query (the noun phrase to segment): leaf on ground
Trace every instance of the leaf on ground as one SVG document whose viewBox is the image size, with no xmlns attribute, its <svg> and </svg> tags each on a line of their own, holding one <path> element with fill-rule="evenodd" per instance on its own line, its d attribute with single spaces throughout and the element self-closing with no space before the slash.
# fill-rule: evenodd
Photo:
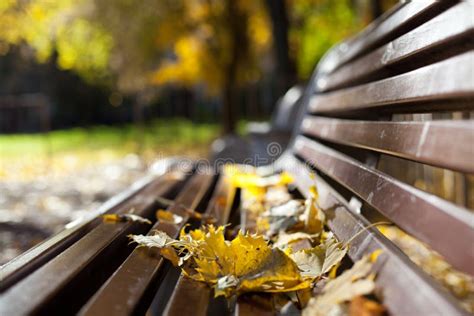
<svg viewBox="0 0 474 316">
<path fill-rule="evenodd" d="M 370 275 L 372 264 L 370 260 L 370 256 L 365 256 L 355 263 L 351 269 L 345 271 L 338 277 L 330 281 L 324 286 L 322 294 L 310 300 L 307 307 L 303 311 L 303 316 L 313 316 L 338 315 L 338 312 L 345 308 L 340 304 L 342 304 L 349 301 L 358 296 L 369 294 L 374 291 L 375 285 L 373 279 Z"/>
<path fill-rule="evenodd" d="M 104 222 L 136 222 L 148 224 L 152 224 L 153 223 L 149 220 L 138 215 L 134 214 L 103 214 L 102 217 Z"/>
<path fill-rule="evenodd" d="M 299 268 L 303 277 L 313 279 L 321 276 L 329 272 L 334 266 L 338 265 L 347 253 L 347 247 L 345 247 L 340 243 L 336 241 L 334 237 L 328 237 L 324 243 L 313 248 L 301 250 L 297 252 L 290 254 L 290 257 L 295 261 Z"/>
</svg>

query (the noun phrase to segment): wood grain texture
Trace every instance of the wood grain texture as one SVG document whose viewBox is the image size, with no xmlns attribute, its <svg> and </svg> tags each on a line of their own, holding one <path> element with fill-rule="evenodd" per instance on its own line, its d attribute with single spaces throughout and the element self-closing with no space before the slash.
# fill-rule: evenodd
<svg viewBox="0 0 474 316">
<path fill-rule="evenodd" d="M 453 121 L 401 122 L 346 120 L 307 116 L 302 123 L 302 132 L 307 135 L 317 137 L 321 139 L 340 144 L 367 149 L 440 167 L 467 173 L 474 173 L 474 146 L 466 146 L 466 144 L 474 144 L 474 121 L 470 120 L 460 121 Z"/>
<path fill-rule="evenodd" d="M 79 315 L 103 315 L 109 313 L 117 315 L 144 314 L 154 296 L 150 294 L 159 287 L 159 281 L 164 275 L 165 260 L 160 255 L 158 249 L 136 248 L 117 270 L 114 274 L 89 301 L 80 311 Z M 195 175 L 191 178 L 168 209 L 171 212 L 182 217 L 182 221 L 178 223 L 159 221 L 152 227 L 149 234 L 153 234 L 153 230 L 158 230 L 163 231 L 173 238 L 177 238 L 180 231 L 189 220 L 189 213 L 184 210 L 184 208 L 195 209 L 204 197 L 212 183 L 213 175 L 204 173 Z"/>
<path fill-rule="evenodd" d="M 297 139 L 295 146 L 296 153 L 308 162 L 353 192 L 404 230 L 429 245 L 455 267 L 474 276 L 474 243 L 474 214 L 465 209 L 438 197 L 415 188 L 397 180 L 375 169 L 370 168 L 352 158 L 302 136 Z"/>
<path fill-rule="evenodd" d="M 370 223 L 361 215 L 350 208 L 346 200 L 336 191 L 318 176 L 314 177 L 310 176 L 311 169 L 292 155 L 287 153 L 278 163 L 281 168 L 291 173 L 294 177 L 299 191 L 305 196 L 309 196 L 309 188 L 316 182 L 320 198 L 318 202 L 328 218 L 328 226 L 340 241 L 345 242 L 351 241 L 348 254 L 352 260 L 356 261 L 378 249 L 383 251 L 376 268 L 377 273 L 375 294 L 381 299 L 391 315 L 405 316 L 410 315 L 465 315 L 466 313 L 460 306 L 456 298 L 450 294 L 417 266 L 390 241 L 386 238 L 375 228 L 366 228 Z"/>
<path fill-rule="evenodd" d="M 474 109 L 474 77 L 474 50 L 437 63 L 400 75 L 390 78 L 339 91 L 315 95 L 310 102 L 309 109 L 310 113 L 325 114 L 366 109 L 383 109 L 387 111 L 391 108 L 404 106 L 406 112 L 412 112 L 412 105 L 431 102 L 430 106 L 425 109 L 434 111 L 445 110 L 453 107 L 452 103 L 446 102 L 467 101 L 466 109 Z"/>
<path fill-rule="evenodd" d="M 332 73 L 321 77 L 316 82 L 317 90 L 321 92 L 342 87 L 350 86 L 387 77 L 407 70 L 412 70 L 431 63 L 470 49 L 474 48 L 474 20 L 471 15 L 474 10 L 474 4 L 470 2 L 462 2 L 407 33 L 356 60 L 344 65 Z"/>
</svg>

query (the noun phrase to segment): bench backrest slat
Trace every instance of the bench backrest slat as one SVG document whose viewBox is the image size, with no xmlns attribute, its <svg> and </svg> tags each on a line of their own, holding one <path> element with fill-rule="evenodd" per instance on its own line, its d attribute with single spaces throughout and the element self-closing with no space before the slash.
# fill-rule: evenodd
<svg viewBox="0 0 474 316">
<path fill-rule="evenodd" d="M 413 71 L 393 77 L 343 90 L 315 95 L 310 102 L 309 109 L 312 114 L 331 114 L 371 109 L 383 110 L 385 112 L 407 112 L 459 110 L 474 109 L 474 105 L 471 101 L 474 97 L 474 80 L 472 80 L 474 71 L 474 52 L 470 51 Z"/>
<path fill-rule="evenodd" d="M 316 183 L 319 193 L 318 203 L 327 216 L 329 227 L 341 242 L 346 243 L 350 241 L 349 256 L 355 261 L 378 249 L 382 250 L 382 264 L 377 268 L 377 276 L 376 281 L 377 291 L 391 315 L 462 315 L 464 312 L 454 297 L 450 295 L 433 280 L 425 274 L 389 240 L 383 237 L 376 228 L 368 227 L 369 223 L 359 214 L 352 209 L 338 193 L 319 177 L 314 178 L 310 176 L 311 168 L 293 156 L 289 155 L 279 162 L 281 168 L 285 168 L 294 174 L 299 175 L 295 179 L 298 189 L 308 197 L 309 187 Z M 411 291 L 416 284 L 416 295 Z"/>
<path fill-rule="evenodd" d="M 474 215 L 467 210 L 453 204 L 442 199 L 405 184 L 375 169 L 371 169 L 356 160 L 323 145 L 301 136 L 295 143 L 296 153 L 326 174 L 351 190 L 399 226 L 414 236 L 429 244 L 448 259 L 456 266 L 474 275 L 474 247 L 471 246 L 474 239 Z"/>
<path fill-rule="evenodd" d="M 362 148 L 440 167 L 463 172 L 474 173 L 474 146 L 466 146 L 466 144 L 474 144 L 474 123 L 467 121 L 458 121 L 446 120 L 423 122 L 406 122 L 376 121 L 347 120 L 312 116 L 304 119 L 301 130 L 303 134 L 339 144 Z"/>
<path fill-rule="evenodd" d="M 474 276 L 474 246 L 474 214 L 466 208 L 414 187 L 379 170 L 377 159 L 383 154 L 465 173 L 474 173 L 474 120 L 430 121 L 392 121 L 398 114 L 468 111 L 474 110 L 474 21 L 472 17 L 473 1 L 410 1 L 399 6 L 356 37 L 338 45 L 328 53 L 318 66 L 310 84 L 315 91 L 307 90 L 304 102 L 307 111 L 302 114 L 299 130 L 295 132 L 291 150 L 300 159 L 347 189 L 401 228 L 436 250 L 458 269 Z"/>
<path fill-rule="evenodd" d="M 354 85 L 380 79 L 420 67 L 473 48 L 474 44 L 474 20 L 471 15 L 474 10 L 474 4 L 470 2 L 463 2 L 450 8 L 446 11 L 411 31 L 354 61 L 341 67 L 332 73 L 316 81 L 317 89 L 321 92 Z"/>
<path fill-rule="evenodd" d="M 319 73 L 330 73 L 342 65 L 369 51 L 394 39 L 427 21 L 448 7 L 458 1 L 454 1 L 417 0 L 402 2 L 379 19 L 375 21 L 364 30 L 354 37 L 334 47 L 324 58 L 318 66 Z"/>
</svg>

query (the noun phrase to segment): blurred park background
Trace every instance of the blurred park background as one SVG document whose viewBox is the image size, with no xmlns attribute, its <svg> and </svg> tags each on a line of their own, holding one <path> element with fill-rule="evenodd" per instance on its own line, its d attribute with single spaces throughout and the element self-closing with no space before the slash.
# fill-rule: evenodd
<svg viewBox="0 0 474 316">
<path fill-rule="evenodd" d="M 268 121 L 278 99 L 291 86 L 306 83 L 319 60 L 332 45 L 360 30 L 394 4 L 393 0 L 60 0 L 0 0 L 0 234 L 1 264 L 17 255 L 119 192 L 144 175 L 153 162 L 165 156 L 182 155 L 193 157 L 207 157 L 212 140 L 224 134 L 245 134 L 247 121 Z"/>
</svg>

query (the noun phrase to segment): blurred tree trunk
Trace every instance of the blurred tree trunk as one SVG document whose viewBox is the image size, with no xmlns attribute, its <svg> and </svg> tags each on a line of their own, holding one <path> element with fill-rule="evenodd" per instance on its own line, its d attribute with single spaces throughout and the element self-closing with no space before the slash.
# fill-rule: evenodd
<svg viewBox="0 0 474 316">
<path fill-rule="evenodd" d="M 278 87 L 277 95 L 280 96 L 296 82 L 296 71 L 294 63 L 289 54 L 288 31 L 289 25 L 286 6 L 284 0 L 266 0 L 268 11 L 271 18 L 272 24 L 273 40 L 277 63 L 277 89 Z"/>
<path fill-rule="evenodd" d="M 133 105 L 133 121 L 134 125 L 137 129 L 136 141 L 136 149 L 137 153 L 141 155 L 143 152 L 145 139 L 144 126 L 144 117 L 143 113 L 144 109 L 144 96 L 139 92 L 135 97 Z"/>
<path fill-rule="evenodd" d="M 370 2 L 372 19 L 374 20 L 376 19 L 383 13 L 382 0 L 371 0 Z"/>
<path fill-rule="evenodd" d="M 234 0 L 226 0 L 226 9 L 227 23 L 229 23 L 230 49 L 228 62 L 226 64 L 225 78 L 223 85 L 223 94 L 222 123 L 222 134 L 234 134 L 236 130 L 236 123 L 238 119 L 236 110 L 237 102 L 236 93 L 237 95 L 237 69 L 244 59 L 245 61 L 248 45 L 248 41 L 246 31 L 246 20 L 243 14 L 241 14 Z"/>
</svg>

